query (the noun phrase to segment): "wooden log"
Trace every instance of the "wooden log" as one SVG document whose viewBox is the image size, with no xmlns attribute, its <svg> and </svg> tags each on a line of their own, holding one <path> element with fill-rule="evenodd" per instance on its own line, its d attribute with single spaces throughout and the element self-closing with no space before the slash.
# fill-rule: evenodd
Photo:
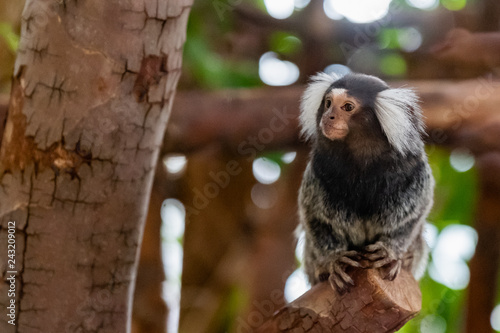
<svg viewBox="0 0 500 333">
<path fill-rule="evenodd" d="M 378 270 L 369 269 L 352 269 L 351 275 L 356 285 L 347 293 L 341 296 L 326 281 L 315 286 L 308 292 L 274 314 L 272 318 L 255 331 L 259 333 L 292 332 L 322 332 L 345 333 L 359 333 L 363 332 L 380 333 L 395 332 L 420 311 L 421 307 L 421 293 L 417 283 L 411 274 L 403 270 L 393 282 L 382 279 Z"/>
<path fill-rule="evenodd" d="M 437 59 L 463 67 L 476 67 L 485 70 L 499 66 L 500 62 L 498 55 L 500 51 L 500 32 L 484 32 L 474 33 L 462 28 L 458 28 L 450 31 L 443 41 L 435 45 L 431 51 Z"/>
<path fill-rule="evenodd" d="M 165 136 L 163 152 L 172 152 L 189 153 L 217 141 L 225 150 L 242 155 L 250 148 L 259 150 L 294 149 L 303 144 L 299 138 L 298 121 L 300 97 L 304 89 L 301 85 L 281 88 L 244 89 L 213 92 L 190 91 L 177 93 L 171 120 Z M 457 82 L 449 81 L 426 81 L 392 82 L 391 86 L 398 87 L 405 86 L 414 88 L 420 96 L 428 135 L 428 142 L 443 145 L 464 146 L 477 153 L 500 148 L 500 141 L 498 136 L 500 125 L 500 115 L 497 110 L 500 103 L 500 82 L 491 76 Z"/>
</svg>

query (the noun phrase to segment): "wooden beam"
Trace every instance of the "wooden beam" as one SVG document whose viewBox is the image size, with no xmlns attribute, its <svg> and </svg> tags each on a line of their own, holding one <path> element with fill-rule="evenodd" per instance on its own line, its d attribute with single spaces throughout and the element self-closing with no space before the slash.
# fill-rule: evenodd
<svg viewBox="0 0 500 333">
<path fill-rule="evenodd" d="M 299 138 L 298 123 L 299 106 L 300 98 L 304 88 L 294 86 L 282 88 L 269 88 L 233 90 L 213 92 L 192 91 L 178 93 L 175 100 L 172 118 L 166 133 L 163 152 L 173 152 L 188 153 L 208 145 L 217 144 L 237 154 L 242 154 L 248 147 L 256 147 L 260 150 L 293 149 L 302 144 Z M 420 96 L 426 124 L 429 142 L 443 145 L 464 146 L 475 152 L 480 153 L 500 148 L 500 114 L 497 109 L 500 104 L 500 82 L 491 76 L 458 82 L 448 81 L 426 81 L 394 82 L 390 84 L 395 87 L 414 87 Z"/>
</svg>

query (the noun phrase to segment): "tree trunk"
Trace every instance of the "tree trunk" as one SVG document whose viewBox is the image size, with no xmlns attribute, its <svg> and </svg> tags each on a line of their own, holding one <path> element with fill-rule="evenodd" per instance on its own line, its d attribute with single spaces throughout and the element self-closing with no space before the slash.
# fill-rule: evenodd
<svg viewBox="0 0 500 333">
<path fill-rule="evenodd" d="M 5 310 L 13 301 L 14 309 L 0 319 L 0 332 L 127 332 L 130 328 L 130 315 L 138 253 L 157 158 L 180 72 L 183 42 L 191 0 L 168 1 L 164 0 L 125 1 L 69 0 L 54 1 L 28 0 L 23 15 L 22 38 L 16 63 L 10 105 L 0 155 L 0 239 L 2 244 L 15 242 L 15 251 L 8 259 L 6 246 L 2 246 L 0 266 L 5 282 L 0 285 L 0 305 Z"/>
</svg>

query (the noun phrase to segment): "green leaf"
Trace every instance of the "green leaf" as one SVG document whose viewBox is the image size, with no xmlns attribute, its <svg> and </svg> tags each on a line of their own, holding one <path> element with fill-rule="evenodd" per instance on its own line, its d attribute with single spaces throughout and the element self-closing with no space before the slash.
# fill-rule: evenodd
<svg viewBox="0 0 500 333">
<path fill-rule="evenodd" d="M 441 0 L 442 5 L 449 10 L 453 11 L 457 11 L 462 9 L 466 6 L 467 2 L 467 0 Z"/>
<path fill-rule="evenodd" d="M 396 77 L 400 77 L 406 74 L 407 69 L 406 62 L 402 56 L 394 53 L 395 54 L 390 54 L 383 56 L 381 60 L 380 67 L 381 71 L 386 75 Z"/>
<path fill-rule="evenodd" d="M 297 37 L 291 34 L 281 31 L 277 31 L 272 34 L 270 38 L 270 50 L 283 55 L 291 55 L 295 54 L 301 50 L 302 44 L 301 40 Z"/>
<path fill-rule="evenodd" d="M 398 37 L 399 29 L 389 28 L 387 29 L 383 29 L 379 35 L 377 37 L 379 45 L 380 48 L 387 49 L 396 49 L 400 48 L 400 45 L 398 39 Z"/>
<path fill-rule="evenodd" d="M 8 46 L 11 51 L 16 52 L 18 48 L 20 37 L 14 31 L 11 25 L 5 22 L 0 22 L 0 36 L 4 39 Z"/>
</svg>

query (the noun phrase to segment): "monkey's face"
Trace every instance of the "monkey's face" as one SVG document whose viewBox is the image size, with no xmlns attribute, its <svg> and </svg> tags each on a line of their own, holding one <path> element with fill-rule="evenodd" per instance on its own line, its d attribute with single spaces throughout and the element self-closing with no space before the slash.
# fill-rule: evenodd
<svg viewBox="0 0 500 333">
<path fill-rule="evenodd" d="M 352 118 L 361 113 L 363 109 L 360 101 L 353 96 L 349 95 L 346 89 L 340 89 L 333 89 L 325 95 L 323 103 L 323 113 L 320 120 L 319 126 L 324 136 L 331 140 L 343 140 L 352 129 Z"/>
</svg>

